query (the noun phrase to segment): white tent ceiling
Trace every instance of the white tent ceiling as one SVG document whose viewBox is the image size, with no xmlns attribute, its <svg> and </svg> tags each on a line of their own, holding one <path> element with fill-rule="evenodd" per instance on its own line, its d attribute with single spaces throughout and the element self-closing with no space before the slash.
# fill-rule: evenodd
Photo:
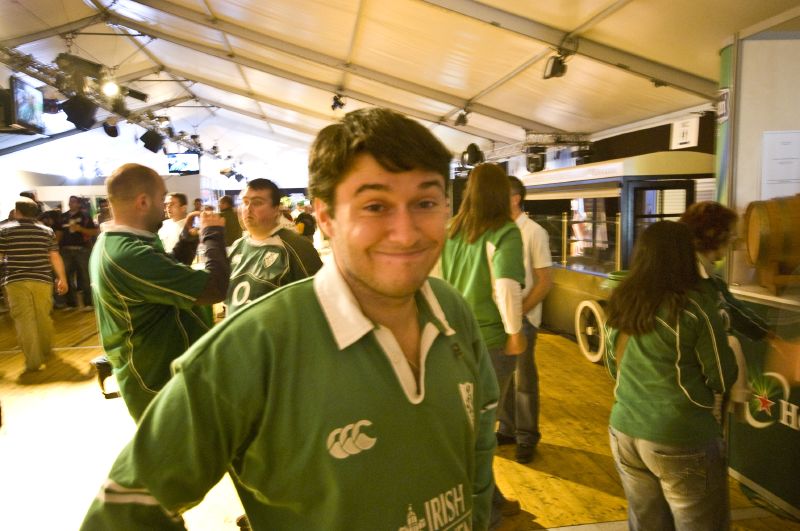
<svg viewBox="0 0 800 531">
<path fill-rule="evenodd" d="M 591 134 L 713 102 L 719 75 L 719 50 L 740 30 L 793 9 L 800 15 L 799 0 L 485 0 L 79 0 L 0 0 L 0 49 L 14 49 L 46 64 L 65 51 L 107 66 L 130 87 L 150 95 L 146 103 L 127 98 L 131 110 L 169 102 L 158 114 L 169 116 L 175 128 L 198 134 L 206 147 L 217 143 L 220 153 L 253 160 L 275 151 L 263 149 L 264 141 L 285 144 L 289 150 L 309 145 L 317 131 L 346 112 L 366 106 L 388 106 L 424 122 L 457 154 L 473 141 L 485 149 L 525 141 L 527 133 Z M 545 62 L 558 49 L 576 52 L 567 59 L 568 71 L 563 78 L 542 79 Z M 27 139 L 0 134 L 0 150 Z M 339 93 L 347 99 L 344 110 L 331 110 L 332 95 Z M 469 124 L 456 127 L 454 120 L 466 108 Z"/>
</svg>

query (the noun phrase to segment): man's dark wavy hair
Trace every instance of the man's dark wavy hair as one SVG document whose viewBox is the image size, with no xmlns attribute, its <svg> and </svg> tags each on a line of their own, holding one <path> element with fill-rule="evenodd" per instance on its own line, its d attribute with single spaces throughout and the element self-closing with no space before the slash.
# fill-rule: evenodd
<svg viewBox="0 0 800 531">
<path fill-rule="evenodd" d="M 332 213 L 334 204 L 335 189 L 350 169 L 356 157 L 363 153 L 369 154 L 386 170 L 396 173 L 417 169 L 433 171 L 441 175 L 446 182 L 449 177 L 451 154 L 443 144 L 423 125 L 396 112 L 381 108 L 360 109 L 347 114 L 340 122 L 326 127 L 320 131 L 311 148 L 309 159 L 309 192 L 312 197 L 318 198 L 329 206 Z"/>
<path fill-rule="evenodd" d="M 729 241 L 731 234 L 731 228 L 738 219 L 737 213 L 731 209 L 712 201 L 704 201 L 690 205 L 679 220 L 688 226 L 691 230 L 695 247 L 698 252 L 712 251 L 718 249 Z"/>
</svg>

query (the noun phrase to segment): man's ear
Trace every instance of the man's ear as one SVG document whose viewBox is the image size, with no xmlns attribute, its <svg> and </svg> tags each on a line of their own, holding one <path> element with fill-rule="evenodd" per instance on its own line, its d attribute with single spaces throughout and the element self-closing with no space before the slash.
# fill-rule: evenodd
<svg viewBox="0 0 800 531">
<path fill-rule="evenodd" d="M 145 192 L 142 192 L 137 195 L 134 201 L 135 209 L 141 211 L 149 210 L 150 205 L 151 201 L 151 197 Z"/>
<path fill-rule="evenodd" d="M 326 237 L 330 239 L 333 235 L 333 219 L 332 212 L 328 204 L 318 198 L 314 198 L 313 201 L 314 209 L 318 225 L 320 229 Z"/>
</svg>

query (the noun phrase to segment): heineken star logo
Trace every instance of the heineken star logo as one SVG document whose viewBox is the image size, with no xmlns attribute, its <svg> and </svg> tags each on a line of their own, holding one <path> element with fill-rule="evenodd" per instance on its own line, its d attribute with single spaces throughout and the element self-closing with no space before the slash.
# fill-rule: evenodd
<svg viewBox="0 0 800 531">
<path fill-rule="evenodd" d="M 774 401 L 770 400 L 768 396 L 764 395 L 758 395 L 755 397 L 758 402 L 758 412 L 766 412 L 770 416 L 772 416 L 771 407 L 776 404 Z"/>
</svg>

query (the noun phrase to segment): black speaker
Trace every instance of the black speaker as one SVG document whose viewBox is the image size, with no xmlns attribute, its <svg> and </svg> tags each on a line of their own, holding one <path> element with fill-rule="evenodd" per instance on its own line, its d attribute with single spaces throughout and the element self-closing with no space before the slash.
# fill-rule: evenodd
<svg viewBox="0 0 800 531">
<path fill-rule="evenodd" d="M 67 114 L 67 120 L 74 124 L 77 129 L 88 131 L 95 123 L 95 116 L 97 109 L 97 105 L 83 95 L 76 95 L 61 104 L 61 109 Z"/>
<path fill-rule="evenodd" d="M 164 142 L 164 138 L 162 135 L 151 129 L 148 129 L 140 138 L 144 145 L 144 147 L 153 152 L 156 153 L 162 148 Z"/>
</svg>

